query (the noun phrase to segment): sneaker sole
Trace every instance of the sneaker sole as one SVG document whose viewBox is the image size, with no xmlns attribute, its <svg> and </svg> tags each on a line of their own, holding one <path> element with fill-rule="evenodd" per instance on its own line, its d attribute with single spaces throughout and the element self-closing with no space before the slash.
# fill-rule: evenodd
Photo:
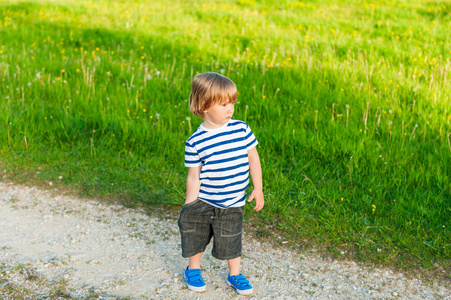
<svg viewBox="0 0 451 300">
<path fill-rule="evenodd" d="M 237 289 L 229 280 L 227 280 L 227 284 L 235 289 L 238 294 L 243 295 L 249 295 L 253 293 L 253 289 L 241 290 Z"/>
<path fill-rule="evenodd" d="M 196 292 L 204 292 L 206 290 L 206 286 L 198 287 L 190 285 L 187 282 L 187 285 L 189 289 L 190 290 Z M 186 281 L 186 276 L 185 279 Z"/>
</svg>

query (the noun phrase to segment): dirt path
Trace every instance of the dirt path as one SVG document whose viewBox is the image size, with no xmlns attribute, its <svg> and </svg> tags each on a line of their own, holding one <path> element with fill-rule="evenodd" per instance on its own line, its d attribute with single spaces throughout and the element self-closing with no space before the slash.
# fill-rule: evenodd
<svg viewBox="0 0 451 300">
<path fill-rule="evenodd" d="M 64 298 L 85 299 L 98 296 L 107 299 L 125 298 L 136 299 L 226 299 L 246 298 L 236 294 L 226 283 L 227 270 L 226 263 L 212 258 L 208 248 L 203 260 L 203 276 L 207 285 L 206 292 L 199 294 L 187 290 L 182 275 L 188 262 L 181 257 L 179 235 L 176 221 L 168 217 L 153 217 L 116 205 L 104 205 L 98 202 L 53 194 L 49 192 L 0 182 L 0 299 L 13 299 L 20 295 L 27 299 L 53 299 Z M 311 252 L 301 254 L 285 249 L 276 249 L 246 236 L 244 243 L 244 253 L 242 271 L 250 280 L 255 292 L 249 299 L 391 299 L 451 299 L 451 289 L 443 286 L 425 284 L 418 280 L 409 280 L 402 274 L 382 269 L 370 270 L 351 262 L 333 262 L 325 260 Z"/>
</svg>

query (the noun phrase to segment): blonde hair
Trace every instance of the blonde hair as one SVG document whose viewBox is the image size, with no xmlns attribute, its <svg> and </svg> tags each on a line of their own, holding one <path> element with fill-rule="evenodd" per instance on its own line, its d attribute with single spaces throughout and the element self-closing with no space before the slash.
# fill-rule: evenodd
<svg viewBox="0 0 451 300">
<path fill-rule="evenodd" d="M 232 80 L 220 74 L 212 72 L 205 73 L 196 75 L 193 80 L 189 99 L 190 111 L 199 117 L 203 117 L 205 109 L 206 110 L 218 103 L 232 102 L 236 101 L 238 93 L 235 85 Z"/>
</svg>

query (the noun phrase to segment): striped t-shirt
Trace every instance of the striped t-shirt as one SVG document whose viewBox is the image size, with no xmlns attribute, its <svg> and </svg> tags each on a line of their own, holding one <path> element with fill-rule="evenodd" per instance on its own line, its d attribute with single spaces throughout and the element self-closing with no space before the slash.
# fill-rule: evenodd
<svg viewBox="0 0 451 300">
<path fill-rule="evenodd" d="M 248 151 L 257 145 L 258 143 L 253 133 L 247 124 L 242 121 L 231 119 L 228 123 L 219 128 L 213 129 L 208 129 L 200 125 L 190 137 L 185 144 L 185 167 L 194 167 L 201 166 L 199 199 L 216 207 L 223 208 L 244 206 L 246 194 L 245 191 L 249 184 L 249 168 Z"/>
</svg>

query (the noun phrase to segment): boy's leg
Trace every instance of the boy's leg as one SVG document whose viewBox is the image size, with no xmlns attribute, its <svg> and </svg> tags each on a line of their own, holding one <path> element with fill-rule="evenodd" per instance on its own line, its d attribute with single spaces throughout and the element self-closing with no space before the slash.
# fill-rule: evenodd
<svg viewBox="0 0 451 300">
<path fill-rule="evenodd" d="M 215 238 L 212 252 L 213 256 L 219 259 L 224 259 L 228 261 L 229 269 L 229 274 L 227 279 L 227 283 L 235 288 L 237 292 L 242 295 L 249 295 L 253 293 L 252 287 L 246 277 L 240 273 L 240 267 L 242 251 L 242 228 L 244 209 L 243 207 L 239 207 L 235 208 L 228 208 L 224 210 L 216 210 L 213 227 Z"/>
<path fill-rule="evenodd" d="M 190 264 L 186 269 L 184 275 L 187 284 L 189 289 L 196 292 L 202 292 L 206 290 L 206 286 L 201 274 L 200 263 L 201 258 L 203 253 L 199 253 L 189 258 Z"/>
<path fill-rule="evenodd" d="M 234 208 L 220 209 L 215 207 L 215 213 L 212 224 L 214 235 L 212 254 L 215 258 L 222 260 L 233 260 L 242 256 L 242 231 L 244 208 L 242 207 L 232 207 Z M 232 261 L 233 266 L 239 265 L 240 261 Z"/>
<path fill-rule="evenodd" d="M 189 268 L 187 268 L 191 270 L 194 269 L 200 269 L 200 265 L 201 259 L 203 255 L 203 252 L 202 252 L 190 257 L 189 258 Z"/>
<path fill-rule="evenodd" d="M 180 214 L 178 222 L 182 240 L 182 256 L 189 258 L 189 265 L 184 272 L 184 276 L 189 289 L 193 291 L 200 292 L 205 291 L 206 287 L 205 283 L 202 278 L 200 266 L 201 259 L 206 247 L 210 241 L 214 231 L 211 230 L 211 218 L 215 208 L 199 200 L 195 201 L 185 205 Z"/>
<path fill-rule="evenodd" d="M 228 285 L 234 287 L 239 295 L 249 295 L 253 293 L 253 289 L 246 277 L 240 273 L 240 265 L 241 259 L 242 258 L 238 257 L 233 259 L 228 260 L 229 270 L 229 274 L 227 280 Z"/>
<path fill-rule="evenodd" d="M 240 275 L 240 267 L 241 257 L 238 257 L 233 259 L 228 260 L 229 270 L 230 276 Z"/>
<path fill-rule="evenodd" d="M 179 216 L 178 223 L 181 235 L 182 249 L 182 256 L 186 258 L 190 258 L 190 269 L 194 268 L 194 264 L 200 267 L 200 262 L 203 253 L 206 247 L 209 243 L 213 234 L 210 223 L 212 214 L 215 208 L 200 200 L 199 199 L 184 206 Z M 191 257 L 193 257 L 193 260 L 191 264 Z"/>
</svg>

